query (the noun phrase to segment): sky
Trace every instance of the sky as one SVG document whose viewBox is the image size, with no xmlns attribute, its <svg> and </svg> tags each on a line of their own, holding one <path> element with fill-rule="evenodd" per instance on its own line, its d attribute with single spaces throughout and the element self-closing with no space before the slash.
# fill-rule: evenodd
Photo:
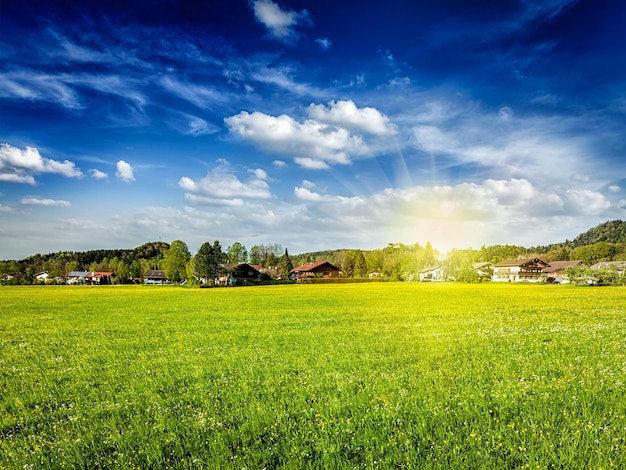
<svg viewBox="0 0 626 470">
<path fill-rule="evenodd" d="M 20 259 L 33 254 L 108 248 L 133 248 L 146 242 L 183 240 L 194 253 L 203 242 L 219 240 L 224 249 L 237 241 L 244 245 L 279 244 L 293 253 L 345 248 L 376 249 L 395 243 L 431 245 L 439 251 L 499 244 L 534 246 L 565 241 L 606 220 L 626 219 L 626 2 L 609 0 L 429 1 L 388 0 L 384 2 L 305 0 L 178 1 L 174 0 L 24 1 L 0 5 L 0 259 Z"/>
</svg>

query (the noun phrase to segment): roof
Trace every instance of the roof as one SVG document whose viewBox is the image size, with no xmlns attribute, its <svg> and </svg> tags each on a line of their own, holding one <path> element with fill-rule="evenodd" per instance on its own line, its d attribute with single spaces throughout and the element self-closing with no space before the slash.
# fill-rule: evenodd
<svg viewBox="0 0 626 470">
<path fill-rule="evenodd" d="M 570 261 L 551 261 L 547 267 L 543 268 L 542 272 L 548 273 L 552 273 L 561 271 L 569 267 L 572 267 L 582 263 L 582 260 L 574 260 Z"/>
<path fill-rule="evenodd" d="M 523 266 L 531 264 L 536 264 L 541 263 L 545 265 L 549 264 L 538 258 L 517 258 L 515 259 L 509 259 L 503 260 L 495 264 L 494 263 L 494 267 L 504 267 Z"/>
<path fill-rule="evenodd" d="M 246 263 L 240 263 L 232 268 L 232 273 L 237 273 L 240 277 L 244 277 L 248 275 L 248 272 L 251 272 L 250 276 L 257 277 L 262 273 L 254 266 Z"/>
<path fill-rule="evenodd" d="M 423 273 L 435 271 L 442 268 L 440 267 L 442 266 L 432 266 L 423 269 L 418 272 Z"/>
<path fill-rule="evenodd" d="M 88 275 L 90 273 L 87 271 L 70 271 L 67 276 L 70 277 L 84 277 Z"/>
<path fill-rule="evenodd" d="M 162 279 L 166 279 L 167 278 L 165 274 L 164 270 L 148 270 L 144 275 L 143 277 L 146 278 Z"/>
<path fill-rule="evenodd" d="M 480 263 L 476 263 L 473 265 L 473 269 L 480 269 L 484 267 L 491 266 L 493 266 L 494 265 L 490 262 L 478 262 Z"/>
<path fill-rule="evenodd" d="M 306 263 L 293 269 L 289 272 L 312 272 L 325 265 L 328 265 L 331 269 L 340 270 L 338 268 L 327 261 L 320 261 L 318 262 Z"/>
<path fill-rule="evenodd" d="M 599 269 L 607 267 L 613 265 L 617 266 L 618 270 L 622 270 L 626 269 L 626 261 L 606 261 L 604 262 L 600 262 L 595 264 L 591 266 L 591 269 Z"/>
<path fill-rule="evenodd" d="M 88 272 L 86 276 L 86 277 L 91 278 L 96 278 L 109 277 L 113 275 L 113 272 Z"/>
</svg>

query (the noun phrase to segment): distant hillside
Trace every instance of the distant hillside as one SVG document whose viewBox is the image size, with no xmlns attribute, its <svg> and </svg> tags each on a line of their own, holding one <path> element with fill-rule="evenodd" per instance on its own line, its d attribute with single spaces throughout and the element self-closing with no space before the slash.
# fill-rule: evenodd
<svg viewBox="0 0 626 470">
<path fill-rule="evenodd" d="M 575 247 L 590 245 L 600 242 L 615 243 L 626 243 L 626 221 L 618 220 L 613 220 L 601 224 L 579 235 L 572 241 L 570 246 Z"/>
<path fill-rule="evenodd" d="M 86 266 L 92 263 L 99 263 L 106 259 L 110 260 L 116 258 L 128 260 L 162 258 L 163 252 L 169 249 L 169 244 L 164 242 L 149 242 L 133 249 L 101 249 L 78 252 L 61 252 L 45 254 L 38 254 L 30 256 L 25 259 L 20 261 L 20 263 L 29 263 L 37 260 L 46 261 L 57 259 L 64 259 L 68 261 L 76 261 L 82 266 Z"/>
</svg>

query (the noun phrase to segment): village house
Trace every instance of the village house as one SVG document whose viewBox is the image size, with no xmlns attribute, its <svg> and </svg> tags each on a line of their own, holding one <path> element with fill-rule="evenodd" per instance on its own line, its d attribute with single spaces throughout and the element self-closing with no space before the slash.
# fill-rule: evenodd
<svg viewBox="0 0 626 470">
<path fill-rule="evenodd" d="M 92 285 L 100 285 L 111 284 L 114 273 L 112 272 L 88 272 L 85 278 L 85 284 Z"/>
<path fill-rule="evenodd" d="M 420 270 L 419 274 L 419 278 L 420 282 L 426 282 L 445 281 L 444 269 L 440 266 L 433 266 L 429 267 Z"/>
<path fill-rule="evenodd" d="M 515 259 L 507 259 L 494 264 L 492 280 L 495 282 L 539 282 L 545 279 L 546 275 L 542 270 L 550 265 L 539 258 L 519 258 Z"/>
<path fill-rule="evenodd" d="M 220 284 L 227 285 L 248 285 L 260 282 L 262 275 L 259 269 L 246 263 L 242 263 L 235 266 L 230 269 L 227 276 L 220 277 Z"/>
<path fill-rule="evenodd" d="M 68 273 L 67 277 L 67 281 L 66 281 L 68 285 L 80 284 L 84 284 L 85 282 L 86 276 L 90 273 L 87 271 L 72 271 Z"/>
<path fill-rule="evenodd" d="M 607 261 L 603 262 L 599 262 L 591 266 L 591 270 L 596 270 L 604 268 L 611 268 L 616 269 L 619 275 L 622 276 L 626 273 L 626 261 Z"/>
<path fill-rule="evenodd" d="M 290 271 L 290 278 L 300 280 L 315 278 L 336 278 L 340 276 L 341 270 L 326 260 L 318 262 L 307 263 L 295 268 Z"/>
<path fill-rule="evenodd" d="M 170 283 L 166 276 L 164 270 L 148 270 L 143 277 L 143 284 L 155 284 L 160 285 Z"/>
<path fill-rule="evenodd" d="M 487 262 L 481 262 L 473 264 L 473 269 L 477 274 L 480 281 L 491 280 L 493 273 L 493 263 Z"/>
<path fill-rule="evenodd" d="M 546 276 L 546 282 L 557 283 L 569 283 L 568 277 L 565 271 L 568 268 L 576 266 L 583 264 L 583 260 L 574 260 L 572 261 L 551 261 L 548 266 L 547 266 L 541 270 Z"/>
</svg>

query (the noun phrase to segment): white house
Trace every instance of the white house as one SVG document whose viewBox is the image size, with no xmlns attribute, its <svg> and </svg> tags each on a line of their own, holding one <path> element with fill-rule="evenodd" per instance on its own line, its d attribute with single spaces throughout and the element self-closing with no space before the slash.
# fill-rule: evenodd
<svg viewBox="0 0 626 470">
<path fill-rule="evenodd" d="M 420 270 L 419 275 L 420 282 L 440 281 L 444 281 L 445 279 L 443 268 L 440 266 L 433 266 Z"/>
<path fill-rule="evenodd" d="M 539 282 L 544 280 L 546 275 L 542 270 L 550 265 L 539 258 L 520 258 L 516 259 L 509 259 L 496 263 L 493 267 L 493 272 L 492 281 L 497 282 Z"/>
</svg>

